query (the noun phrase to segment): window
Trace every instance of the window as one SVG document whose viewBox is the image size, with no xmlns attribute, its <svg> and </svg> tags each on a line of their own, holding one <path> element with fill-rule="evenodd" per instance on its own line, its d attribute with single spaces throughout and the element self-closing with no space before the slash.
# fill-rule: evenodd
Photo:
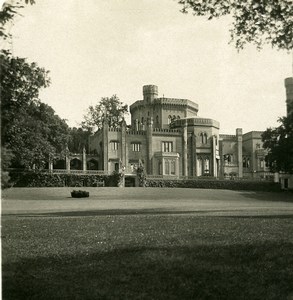
<svg viewBox="0 0 293 300">
<path fill-rule="evenodd" d="M 201 133 L 200 135 L 201 139 L 201 143 L 203 144 L 207 144 L 207 134 L 205 133 Z"/>
<path fill-rule="evenodd" d="M 168 175 L 169 173 L 169 161 L 167 160 L 165 160 L 165 174 Z"/>
<path fill-rule="evenodd" d="M 197 175 L 200 176 L 202 175 L 202 158 L 199 157 L 197 160 Z"/>
<path fill-rule="evenodd" d="M 160 160 L 158 163 L 158 174 L 161 175 L 162 175 L 162 163 Z"/>
<path fill-rule="evenodd" d="M 171 160 L 171 175 L 175 175 L 175 160 Z"/>
<path fill-rule="evenodd" d="M 265 166 L 265 164 L 264 159 L 260 159 L 260 168 L 262 168 L 262 170 Z"/>
<path fill-rule="evenodd" d="M 111 141 L 110 144 L 110 149 L 116 151 L 118 150 L 119 146 L 119 142 L 117 141 Z"/>
<path fill-rule="evenodd" d="M 204 161 L 204 171 L 207 175 L 210 171 L 210 162 L 209 158 L 205 158 Z"/>
<path fill-rule="evenodd" d="M 132 143 L 132 151 L 135 152 L 140 152 L 141 148 L 141 143 Z"/>
<path fill-rule="evenodd" d="M 246 156 L 244 156 L 243 159 L 243 168 L 249 168 L 250 166 L 250 158 Z"/>
<path fill-rule="evenodd" d="M 157 114 L 156 119 L 156 125 L 159 126 L 159 116 Z"/>
<path fill-rule="evenodd" d="M 170 114 L 168 117 L 168 124 L 170 124 L 172 119 L 172 116 Z"/>
<path fill-rule="evenodd" d="M 173 142 L 162 142 L 162 152 L 173 152 Z"/>
</svg>

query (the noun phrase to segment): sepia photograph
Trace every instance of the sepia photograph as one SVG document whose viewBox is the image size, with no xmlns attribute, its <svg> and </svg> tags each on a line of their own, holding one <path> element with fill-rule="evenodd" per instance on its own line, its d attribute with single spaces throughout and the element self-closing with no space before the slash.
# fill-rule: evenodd
<svg viewBox="0 0 293 300">
<path fill-rule="evenodd" d="M 42 0 L 0 0 L 1 196 L 1 295 L 3 300 L 102 299 L 154 299 L 293 300 L 293 4 L 292 0 Z"/>
</svg>

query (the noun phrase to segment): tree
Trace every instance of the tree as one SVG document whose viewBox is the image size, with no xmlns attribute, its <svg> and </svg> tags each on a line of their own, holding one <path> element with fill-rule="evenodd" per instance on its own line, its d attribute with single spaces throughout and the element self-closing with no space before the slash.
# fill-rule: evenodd
<svg viewBox="0 0 293 300">
<path fill-rule="evenodd" d="M 80 127 L 78 128 L 74 127 L 69 129 L 69 134 L 70 134 L 68 146 L 70 152 L 75 153 L 82 153 L 83 149 L 85 148 L 88 153 L 88 140 L 91 133 L 89 130 L 86 130 Z"/>
<path fill-rule="evenodd" d="M 104 121 L 111 127 L 116 127 L 120 126 L 120 125 L 128 111 L 128 106 L 119 100 L 119 98 L 114 94 L 111 98 L 103 97 L 97 105 L 93 106 L 89 106 L 87 114 L 84 118 L 85 119 L 82 123 L 82 127 L 91 131 L 96 128 L 98 129 L 102 128 Z"/>
<path fill-rule="evenodd" d="M 293 9 L 292 0 L 211 0 L 207 1 L 199 0 L 181 0 L 177 2 L 183 6 L 181 12 L 186 13 L 190 10 L 197 16 L 207 16 L 209 20 L 227 15 L 232 15 L 233 21 L 230 31 L 231 37 L 231 42 L 234 42 L 237 49 L 243 49 L 246 43 L 251 43 L 256 45 L 259 50 L 265 44 L 270 44 L 278 49 L 283 49 L 288 50 L 293 49 Z"/>
<path fill-rule="evenodd" d="M 39 97 L 39 90 L 48 86 L 50 82 L 47 71 L 42 68 L 38 67 L 36 63 L 28 63 L 25 59 L 17 57 L 12 57 L 9 52 L 4 51 L 0 54 L 1 72 L 1 129 L 2 145 L 13 152 L 14 157 L 12 161 L 14 165 L 30 168 L 34 165 L 38 168 L 44 167 L 49 158 L 53 158 L 57 155 L 62 154 L 68 140 L 68 127 L 65 121 L 60 119 L 49 105 L 40 102 Z"/>
<path fill-rule="evenodd" d="M 65 121 L 55 114 L 53 109 L 46 104 L 40 102 L 36 103 L 32 102 L 27 108 L 27 112 L 21 114 L 13 120 L 12 125 L 8 130 L 9 137 L 6 141 L 6 146 L 11 150 L 14 155 L 14 159 L 12 161 L 15 166 L 23 166 L 26 168 L 32 168 L 34 165 L 37 169 L 41 169 L 45 167 L 49 159 L 64 157 L 69 136 L 68 133 L 68 127 Z"/>
<path fill-rule="evenodd" d="M 263 146 L 268 152 L 266 160 L 269 164 L 270 168 L 272 172 L 284 172 L 293 174 L 293 112 L 286 117 L 280 118 L 279 121 L 282 124 L 276 128 L 269 128 L 262 134 Z"/>
<path fill-rule="evenodd" d="M 0 32 L 0 38 L 7 39 L 11 37 L 11 36 L 7 31 L 5 27 L 6 24 L 13 21 L 15 15 L 19 15 L 19 14 L 18 10 L 24 7 L 23 4 L 22 6 L 23 1 L 6 1 L 0 11 L 0 25 L 1 23 Z M 26 4 L 31 3 L 29 4 L 33 4 L 36 2 L 33 0 L 25 0 L 24 3 Z"/>
<path fill-rule="evenodd" d="M 39 90 L 50 85 L 50 80 L 48 76 L 48 71 L 40 67 L 35 63 L 28 63 L 25 58 L 14 57 L 7 51 L 3 51 L 0 55 L 0 62 L 1 72 L 0 77 L 1 81 L 1 121 L 2 129 L 1 136 L 4 144 L 9 136 L 7 136 L 7 132 L 13 123 L 14 119 L 21 114 L 25 114 L 28 107 L 32 102 L 39 102 Z"/>
</svg>

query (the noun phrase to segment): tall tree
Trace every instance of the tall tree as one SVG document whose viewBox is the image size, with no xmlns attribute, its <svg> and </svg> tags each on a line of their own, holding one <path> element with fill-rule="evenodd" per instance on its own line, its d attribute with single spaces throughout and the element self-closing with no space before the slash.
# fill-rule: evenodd
<svg viewBox="0 0 293 300">
<path fill-rule="evenodd" d="M 42 68 L 38 67 L 36 63 L 28 63 L 25 59 L 11 56 L 6 50 L 0 54 L 1 72 L 1 138 L 2 145 L 12 152 L 14 156 L 13 161 L 14 164 L 24 166 L 28 168 L 34 165 L 39 168 L 43 167 L 50 157 L 54 157 L 63 151 L 66 145 L 68 138 L 68 127 L 65 121 L 59 118 L 51 107 L 39 101 L 39 90 L 48 86 L 50 82 L 47 71 Z"/>
<path fill-rule="evenodd" d="M 25 58 L 14 57 L 7 51 L 3 51 L 0 55 L 0 62 L 1 72 L 0 76 L 1 90 L 1 102 L 2 142 L 6 143 L 7 135 L 7 130 L 12 126 L 14 118 L 25 113 L 29 105 L 33 102 L 39 101 L 39 90 L 50 85 L 50 80 L 48 76 L 48 71 L 40 67 L 35 63 L 28 63 Z"/>
<path fill-rule="evenodd" d="M 186 13 L 190 10 L 197 16 L 206 16 L 209 20 L 227 15 L 232 15 L 233 20 L 232 27 L 230 30 L 231 40 L 235 45 L 238 50 L 243 48 L 246 43 L 254 43 L 259 50 L 265 44 L 269 44 L 278 49 L 284 49 L 288 50 L 293 49 L 293 5 L 292 0 L 211 0 L 207 1 L 199 0 L 180 0 L 177 2 L 183 6 L 181 12 Z"/>
<path fill-rule="evenodd" d="M 92 131 L 93 130 L 102 128 L 104 121 L 111 127 L 116 127 L 120 126 L 120 125 L 128 111 L 128 106 L 119 100 L 119 98 L 114 94 L 111 98 L 103 97 L 97 105 L 93 106 L 89 106 L 88 110 L 87 115 L 84 116 L 84 120 L 82 123 L 82 127 Z"/>
<path fill-rule="evenodd" d="M 266 159 L 269 164 L 270 168 L 272 172 L 284 172 L 293 174 L 293 112 L 286 117 L 280 118 L 279 121 L 282 124 L 276 128 L 269 128 L 262 134 L 263 146 L 268 152 Z"/>
<path fill-rule="evenodd" d="M 70 136 L 69 139 L 68 147 L 70 152 L 75 153 L 82 153 L 83 149 L 85 148 L 88 153 L 88 140 L 91 133 L 91 131 L 84 129 L 80 127 L 79 128 L 73 127 L 74 128 L 70 128 L 69 133 Z"/>
</svg>

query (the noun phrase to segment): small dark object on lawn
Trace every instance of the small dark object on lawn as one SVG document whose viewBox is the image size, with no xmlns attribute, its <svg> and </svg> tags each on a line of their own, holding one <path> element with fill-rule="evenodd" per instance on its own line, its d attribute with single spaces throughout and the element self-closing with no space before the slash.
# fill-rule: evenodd
<svg viewBox="0 0 293 300">
<path fill-rule="evenodd" d="M 75 198 L 89 197 L 89 192 L 78 190 L 79 191 L 74 190 L 71 192 L 71 196 Z"/>
</svg>

